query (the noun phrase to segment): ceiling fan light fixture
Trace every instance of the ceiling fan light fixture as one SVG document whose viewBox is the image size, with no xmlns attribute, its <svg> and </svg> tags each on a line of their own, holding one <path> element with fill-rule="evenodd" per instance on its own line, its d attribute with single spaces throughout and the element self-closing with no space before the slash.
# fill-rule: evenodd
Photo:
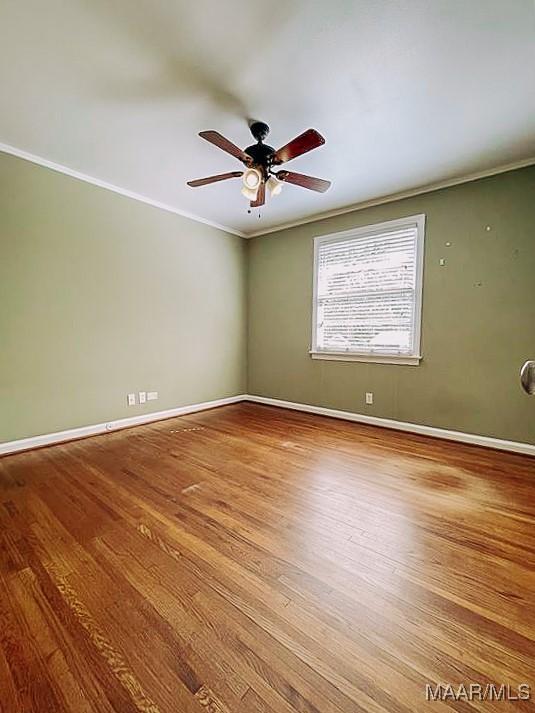
<svg viewBox="0 0 535 713">
<path fill-rule="evenodd" d="M 279 180 L 274 176 L 270 176 L 266 184 L 271 196 L 275 196 L 280 194 L 282 190 L 283 182 Z"/>
<path fill-rule="evenodd" d="M 259 187 L 262 180 L 262 174 L 258 169 L 254 168 L 248 168 L 243 174 L 243 184 L 246 189 L 257 191 Z"/>
<path fill-rule="evenodd" d="M 257 197 L 258 191 L 260 184 L 254 189 L 248 188 L 248 187 L 244 185 L 241 190 L 242 195 L 244 195 L 248 200 L 252 201 L 256 201 Z"/>
</svg>

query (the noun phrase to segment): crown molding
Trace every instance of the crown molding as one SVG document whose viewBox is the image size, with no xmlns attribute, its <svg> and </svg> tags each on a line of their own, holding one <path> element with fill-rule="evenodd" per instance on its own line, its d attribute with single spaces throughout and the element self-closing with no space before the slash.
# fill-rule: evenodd
<svg viewBox="0 0 535 713">
<path fill-rule="evenodd" d="M 293 221 L 280 224 L 271 228 L 250 232 L 245 232 L 223 225 L 189 212 L 91 176 L 13 146 L 0 142 L 0 151 L 96 186 L 116 193 L 151 206 L 209 226 L 230 234 L 248 239 L 319 221 L 372 207 L 428 193 L 499 174 L 535 165 L 535 156 L 482 171 L 428 184 L 404 191 L 356 203 L 346 207 L 316 214 Z"/>
<path fill-rule="evenodd" d="M 91 176 L 10 145 L 0 142 L 0 152 L 6 153 L 71 177 L 110 191 L 151 206 L 209 226 L 233 235 L 243 238 L 247 236 L 242 232 L 224 225 L 219 224 L 192 213 L 187 212 L 165 203 L 156 200 Z"/>
<path fill-rule="evenodd" d="M 404 199 L 409 198 L 466 183 L 507 172 L 530 166 L 535 164 L 535 156 L 493 168 L 459 177 L 436 182 L 400 192 L 353 204 L 346 207 L 320 213 L 297 220 L 288 222 L 274 227 L 245 234 L 244 236 L 248 239 L 261 236 L 306 224 L 321 221 L 329 218 Z"/>
</svg>

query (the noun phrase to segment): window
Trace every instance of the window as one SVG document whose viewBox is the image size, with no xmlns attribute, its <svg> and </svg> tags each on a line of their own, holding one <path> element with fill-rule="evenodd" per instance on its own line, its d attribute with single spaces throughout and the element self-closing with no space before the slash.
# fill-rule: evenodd
<svg viewBox="0 0 535 713">
<path fill-rule="evenodd" d="M 316 237 L 314 244 L 314 292 L 311 354 L 313 358 L 370 361 L 389 363 L 418 364 L 420 359 L 420 337 L 423 254 L 425 215 L 419 215 L 331 235 Z"/>
</svg>

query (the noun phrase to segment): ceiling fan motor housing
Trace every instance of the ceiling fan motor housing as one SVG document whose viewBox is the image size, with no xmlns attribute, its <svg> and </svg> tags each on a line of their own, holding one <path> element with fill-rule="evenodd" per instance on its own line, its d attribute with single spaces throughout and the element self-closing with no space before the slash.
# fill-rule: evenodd
<svg viewBox="0 0 535 713">
<path fill-rule="evenodd" d="M 271 165 L 273 156 L 275 152 L 275 149 L 260 142 L 244 149 L 244 152 L 251 157 L 255 166 L 262 169 L 266 173 Z"/>
</svg>

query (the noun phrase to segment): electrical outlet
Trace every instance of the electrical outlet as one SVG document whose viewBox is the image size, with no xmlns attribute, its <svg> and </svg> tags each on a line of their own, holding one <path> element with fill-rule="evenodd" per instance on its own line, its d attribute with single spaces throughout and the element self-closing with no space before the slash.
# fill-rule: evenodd
<svg viewBox="0 0 535 713">
<path fill-rule="evenodd" d="M 154 392 L 148 392 L 147 395 L 147 400 L 149 401 L 158 399 L 158 392 L 156 391 L 152 391 Z"/>
<path fill-rule="evenodd" d="M 127 400 L 128 406 L 132 406 L 136 404 L 136 398 L 135 393 L 129 393 L 127 396 Z"/>
<path fill-rule="evenodd" d="M 367 405 L 372 405 L 373 403 L 373 392 L 366 392 L 365 396 L 365 400 Z"/>
<path fill-rule="evenodd" d="M 139 393 L 139 403 L 142 404 L 146 402 L 146 393 L 147 392 L 141 391 Z"/>
</svg>

